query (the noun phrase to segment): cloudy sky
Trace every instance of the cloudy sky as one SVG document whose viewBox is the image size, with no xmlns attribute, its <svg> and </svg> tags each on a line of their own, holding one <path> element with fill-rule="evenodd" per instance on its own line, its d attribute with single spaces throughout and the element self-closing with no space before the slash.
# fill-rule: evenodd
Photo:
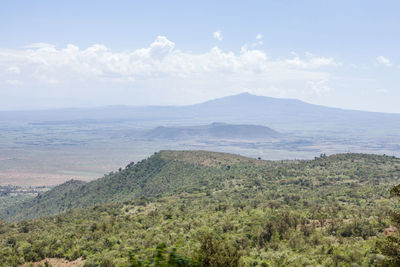
<svg viewBox="0 0 400 267">
<path fill-rule="evenodd" d="M 0 110 L 30 109 L 111 105 L 179 105 L 197 103 L 214 98 L 246 92 L 265 96 L 300 99 L 311 103 L 353 109 L 400 113 L 400 28 L 400 1 L 318 1 L 75 1 L 5 1 L 0 2 Z"/>
</svg>

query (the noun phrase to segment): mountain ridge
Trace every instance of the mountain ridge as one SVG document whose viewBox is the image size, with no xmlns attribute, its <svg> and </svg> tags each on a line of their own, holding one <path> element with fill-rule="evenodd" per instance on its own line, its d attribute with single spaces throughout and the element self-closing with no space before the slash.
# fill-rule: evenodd
<svg viewBox="0 0 400 267">
<path fill-rule="evenodd" d="M 219 97 L 212 99 L 207 100 L 197 103 L 186 105 L 127 105 L 123 104 L 119 105 L 107 105 L 88 107 L 68 107 L 52 108 L 17 110 L 0 110 L 0 113 L 11 113 L 15 112 L 19 113 L 28 112 L 38 112 L 61 111 L 87 110 L 106 109 L 132 109 L 153 108 L 181 108 L 197 106 L 206 105 L 221 101 L 227 101 L 236 99 L 240 100 L 247 98 L 248 100 L 253 99 L 253 100 L 258 99 L 273 101 L 277 102 L 282 101 L 286 101 L 294 103 L 310 105 L 317 107 L 321 107 L 326 108 L 346 111 L 359 112 L 373 113 L 395 115 L 400 115 L 400 113 L 392 112 L 385 112 L 373 111 L 358 109 L 353 109 L 337 107 L 323 105 L 310 103 L 296 98 L 287 98 L 273 97 L 253 94 L 248 92 L 243 92 L 237 94 Z"/>
<path fill-rule="evenodd" d="M 162 125 L 170 126 L 199 125 L 209 124 L 216 121 L 232 124 L 251 124 L 267 126 L 279 131 L 298 131 L 318 133 L 322 131 L 352 133 L 356 132 L 362 135 L 368 135 L 394 133 L 400 132 L 400 114 L 392 113 L 383 113 L 342 109 L 311 104 L 295 99 L 288 99 L 259 96 L 246 93 L 214 99 L 198 104 L 183 106 L 113 106 L 93 108 L 37 111 L 0 111 L 0 121 L 25 122 L 76 122 L 85 121 L 113 123 L 118 123 L 126 121 L 132 122 L 149 129 Z"/>
</svg>

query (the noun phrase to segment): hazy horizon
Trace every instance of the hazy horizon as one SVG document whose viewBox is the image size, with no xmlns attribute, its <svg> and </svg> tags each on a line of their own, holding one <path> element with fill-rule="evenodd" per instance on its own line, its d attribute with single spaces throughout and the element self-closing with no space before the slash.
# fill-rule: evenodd
<svg viewBox="0 0 400 267">
<path fill-rule="evenodd" d="M 377 113 L 394 114 L 400 114 L 400 112 L 384 112 L 369 110 L 354 109 L 338 107 L 339 106 L 331 106 L 316 104 L 298 99 L 294 98 L 282 97 L 274 97 L 254 94 L 247 92 L 242 92 L 237 94 L 208 99 L 203 101 L 186 104 L 166 104 L 154 105 L 148 104 L 140 105 L 121 104 L 107 105 L 80 106 L 64 106 L 53 108 L 49 107 L 49 108 L 38 107 L 36 108 L 14 109 L 10 109 L 0 110 L 0 112 L 4 112 L 33 111 L 60 110 L 67 109 L 92 109 L 101 108 L 124 107 L 132 108 L 139 107 L 182 107 L 202 104 L 211 101 L 225 98 L 229 97 L 233 97 L 242 95 L 246 95 L 246 94 L 254 96 L 270 98 L 274 99 L 291 100 L 298 100 L 305 103 L 323 107 L 339 109 L 343 110 L 356 111 Z"/>
</svg>

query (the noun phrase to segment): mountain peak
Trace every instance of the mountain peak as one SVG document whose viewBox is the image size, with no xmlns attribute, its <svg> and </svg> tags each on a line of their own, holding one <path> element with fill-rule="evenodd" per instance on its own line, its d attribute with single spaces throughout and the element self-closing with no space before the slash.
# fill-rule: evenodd
<svg viewBox="0 0 400 267">
<path fill-rule="evenodd" d="M 248 92 L 244 92 L 234 95 L 231 96 L 258 96 L 253 94 L 252 94 Z"/>
<path fill-rule="evenodd" d="M 277 106 L 283 107 L 289 105 L 314 106 L 316 105 L 308 104 L 300 100 L 295 99 L 277 98 L 252 94 L 248 92 L 244 92 L 239 94 L 227 96 L 211 100 L 210 100 L 194 106 L 199 106 L 203 105 L 208 106 L 220 106 L 226 109 L 225 105 L 232 106 L 236 106 L 236 107 L 240 106 L 248 108 L 253 109 L 257 107 L 258 108 L 269 106 Z"/>
</svg>

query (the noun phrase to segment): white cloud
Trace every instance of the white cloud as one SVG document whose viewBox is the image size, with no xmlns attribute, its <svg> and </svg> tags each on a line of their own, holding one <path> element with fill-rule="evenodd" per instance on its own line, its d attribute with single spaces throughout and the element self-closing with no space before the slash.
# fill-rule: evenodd
<svg viewBox="0 0 400 267">
<path fill-rule="evenodd" d="M 55 52 L 56 50 L 55 46 L 51 44 L 40 42 L 38 43 L 34 43 L 24 46 L 25 48 L 40 51 Z"/>
<path fill-rule="evenodd" d="M 388 93 L 388 89 L 384 88 L 380 88 L 376 89 L 376 92 L 381 94 L 385 94 Z"/>
<path fill-rule="evenodd" d="M 57 84 L 60 82 L 57 79 L 50 77 L 43 73 L 37 72 L 36 71 L 33 75 L 36 79 L 42 83 L 47 84 Z"/>
<path fill-rule="evenodd" d="M 12 63 L 14 65 L 7 68 L 8 72 L 25 70 L 29 77 L 45 81 L 51 80 L 53 84 L 57 80 L 62 82 L 74 75 L 84 78 L 98 78 L 107 79 L 111 77 L 128 78 L 150 78 L 161 75 L 174 76 L 185 76 L 195 74 L 222 74 L 231 73 L 239 76 L 243 73 L 254 74 L 263 74 L 267 76 L 271 73 L 278 71 L 302 72 L 302 69 L 316 69 L 320 67 L 332 66 L 336 67 L 342 65 L 331 58 L 309 56 L 304 59 L 297 56 L 291 59 L 281 60 L 270 60 L 264 51 L 243 46 L 239 53 L 225 52 L 216 46 L 204 53 L 195 54 L 183 52 L 174 48 L 175 44 L 163 36 L 159 36 L 149 47 L 126 52 L 112 52 L 106 46 L 98 44 L 89 47 L 83 50 L 76 46 L 68 44 L 66 48 L 50 50 L 43 50 L 43 46 L 33 49 L 18 51 L 10 51 L 0 54 L 0 64 Z M 286 79 L 291 79 L 290 74 Z M 309 72 L 310 75 L 317 72 Z"/>
<path fill-rule="evenodd" d="M 330 67 L 337 67 L 342 65 L 342 63 L 340 62 L 335 61 L 335 59 L 331 57 L 327 58 L 328 57 L 316 57 L 307 51 L 306 55 L 306 59 L 301 59 L 295 52 L 291 52 L 294 56 L 294 57 L 290 59 L 286 59 L 285 62 L 290 65 L 302 68 L 306 68 L 311 69 L 311 68 Z"/>
<path fill-rule="evenodd" d="M 334 90 L 327 85 L 328 81 L 329 80 L 321 80 L 319 81 L 309 81 L 307 84 L 306 89 L 308 89 L 319 96 L 321 96 Z"/>
<path fill-rule="evenodd" d="M 15 66 L 12 66 L 6 69 L 6 71 L 10 73 L 16 74 L 20 74 L 20 70 L 19 68 Z"/>
<path fill-rule="evenodd" d="M 7 80 L 4 82 L 8 85 L 17 86 L 22 84 L 22 82 L 18 80 Z"/>
<path fill-rule="evenodd" d="M 263 40 L 263 36 L 262 34 L 258 34 L 256 37 L 256 42 L 253 43 L 252 46 L 253 47 L 259 46 L 263 44 L 262 38 Z"/>
<path fill-rule="evenodd" d="M 131 103 L 128 96 L 136 96 L 131 101 L 137 101 L 137 95 L 144 95 L 156 102 L 168 103 L 177 98 L 198 101 L 240 92 L 245 88 L 258 88 L 258 94 L 262 89 L 267 94 L 280 95 L 274 88 L 283 89 L 297 87 L 299 91 L 307 85 L 316 95 L 329 91 L 326 83 L 331 77 L 328 67 L 339 67 L 341 63 L 330 57 L 317 57 L 311 54 L 301 57 L 296 54 L 292 59 L 272 59 L 262 50 L 243 46 L 239 52 L 225 51 L 216 46 L 207 51 L 200 53 L 185 52 L 177 49 L 175 43 L 160 35 L 147 47 L 121 52 L 112 51 L 104 45 L 98 44 L 82 49 L 75 45 L 70 44 L 63 48 L 57 48 L 50 44 L 32 44 L 20 50 L 0 49 L 0 79 L 9 84 L 20 85 L 22 94 L 35 96 L 46 95 L 65 96 L 86 99 L 103 96 L 105 104 L 111 99 L 115 99 L 115 103 Z M 3 87 L 0 83 L 0 98 L 7 93 L 8 87 Z"/>
<path fill-rule="evenodd" d="M 391 61 L 387 58 L 383 56 L 379 56 L 375 59 L 381 64 L 390 67 L 388 66 L 392 66 L 392 65 Z"/>
<path fill-rule="evenodd" d="M 222 32 L 219 30 L 218 30 L 213 33 L 213 37 L 219 41 L 222 41 L 223 39 Z"/>
</svg>

